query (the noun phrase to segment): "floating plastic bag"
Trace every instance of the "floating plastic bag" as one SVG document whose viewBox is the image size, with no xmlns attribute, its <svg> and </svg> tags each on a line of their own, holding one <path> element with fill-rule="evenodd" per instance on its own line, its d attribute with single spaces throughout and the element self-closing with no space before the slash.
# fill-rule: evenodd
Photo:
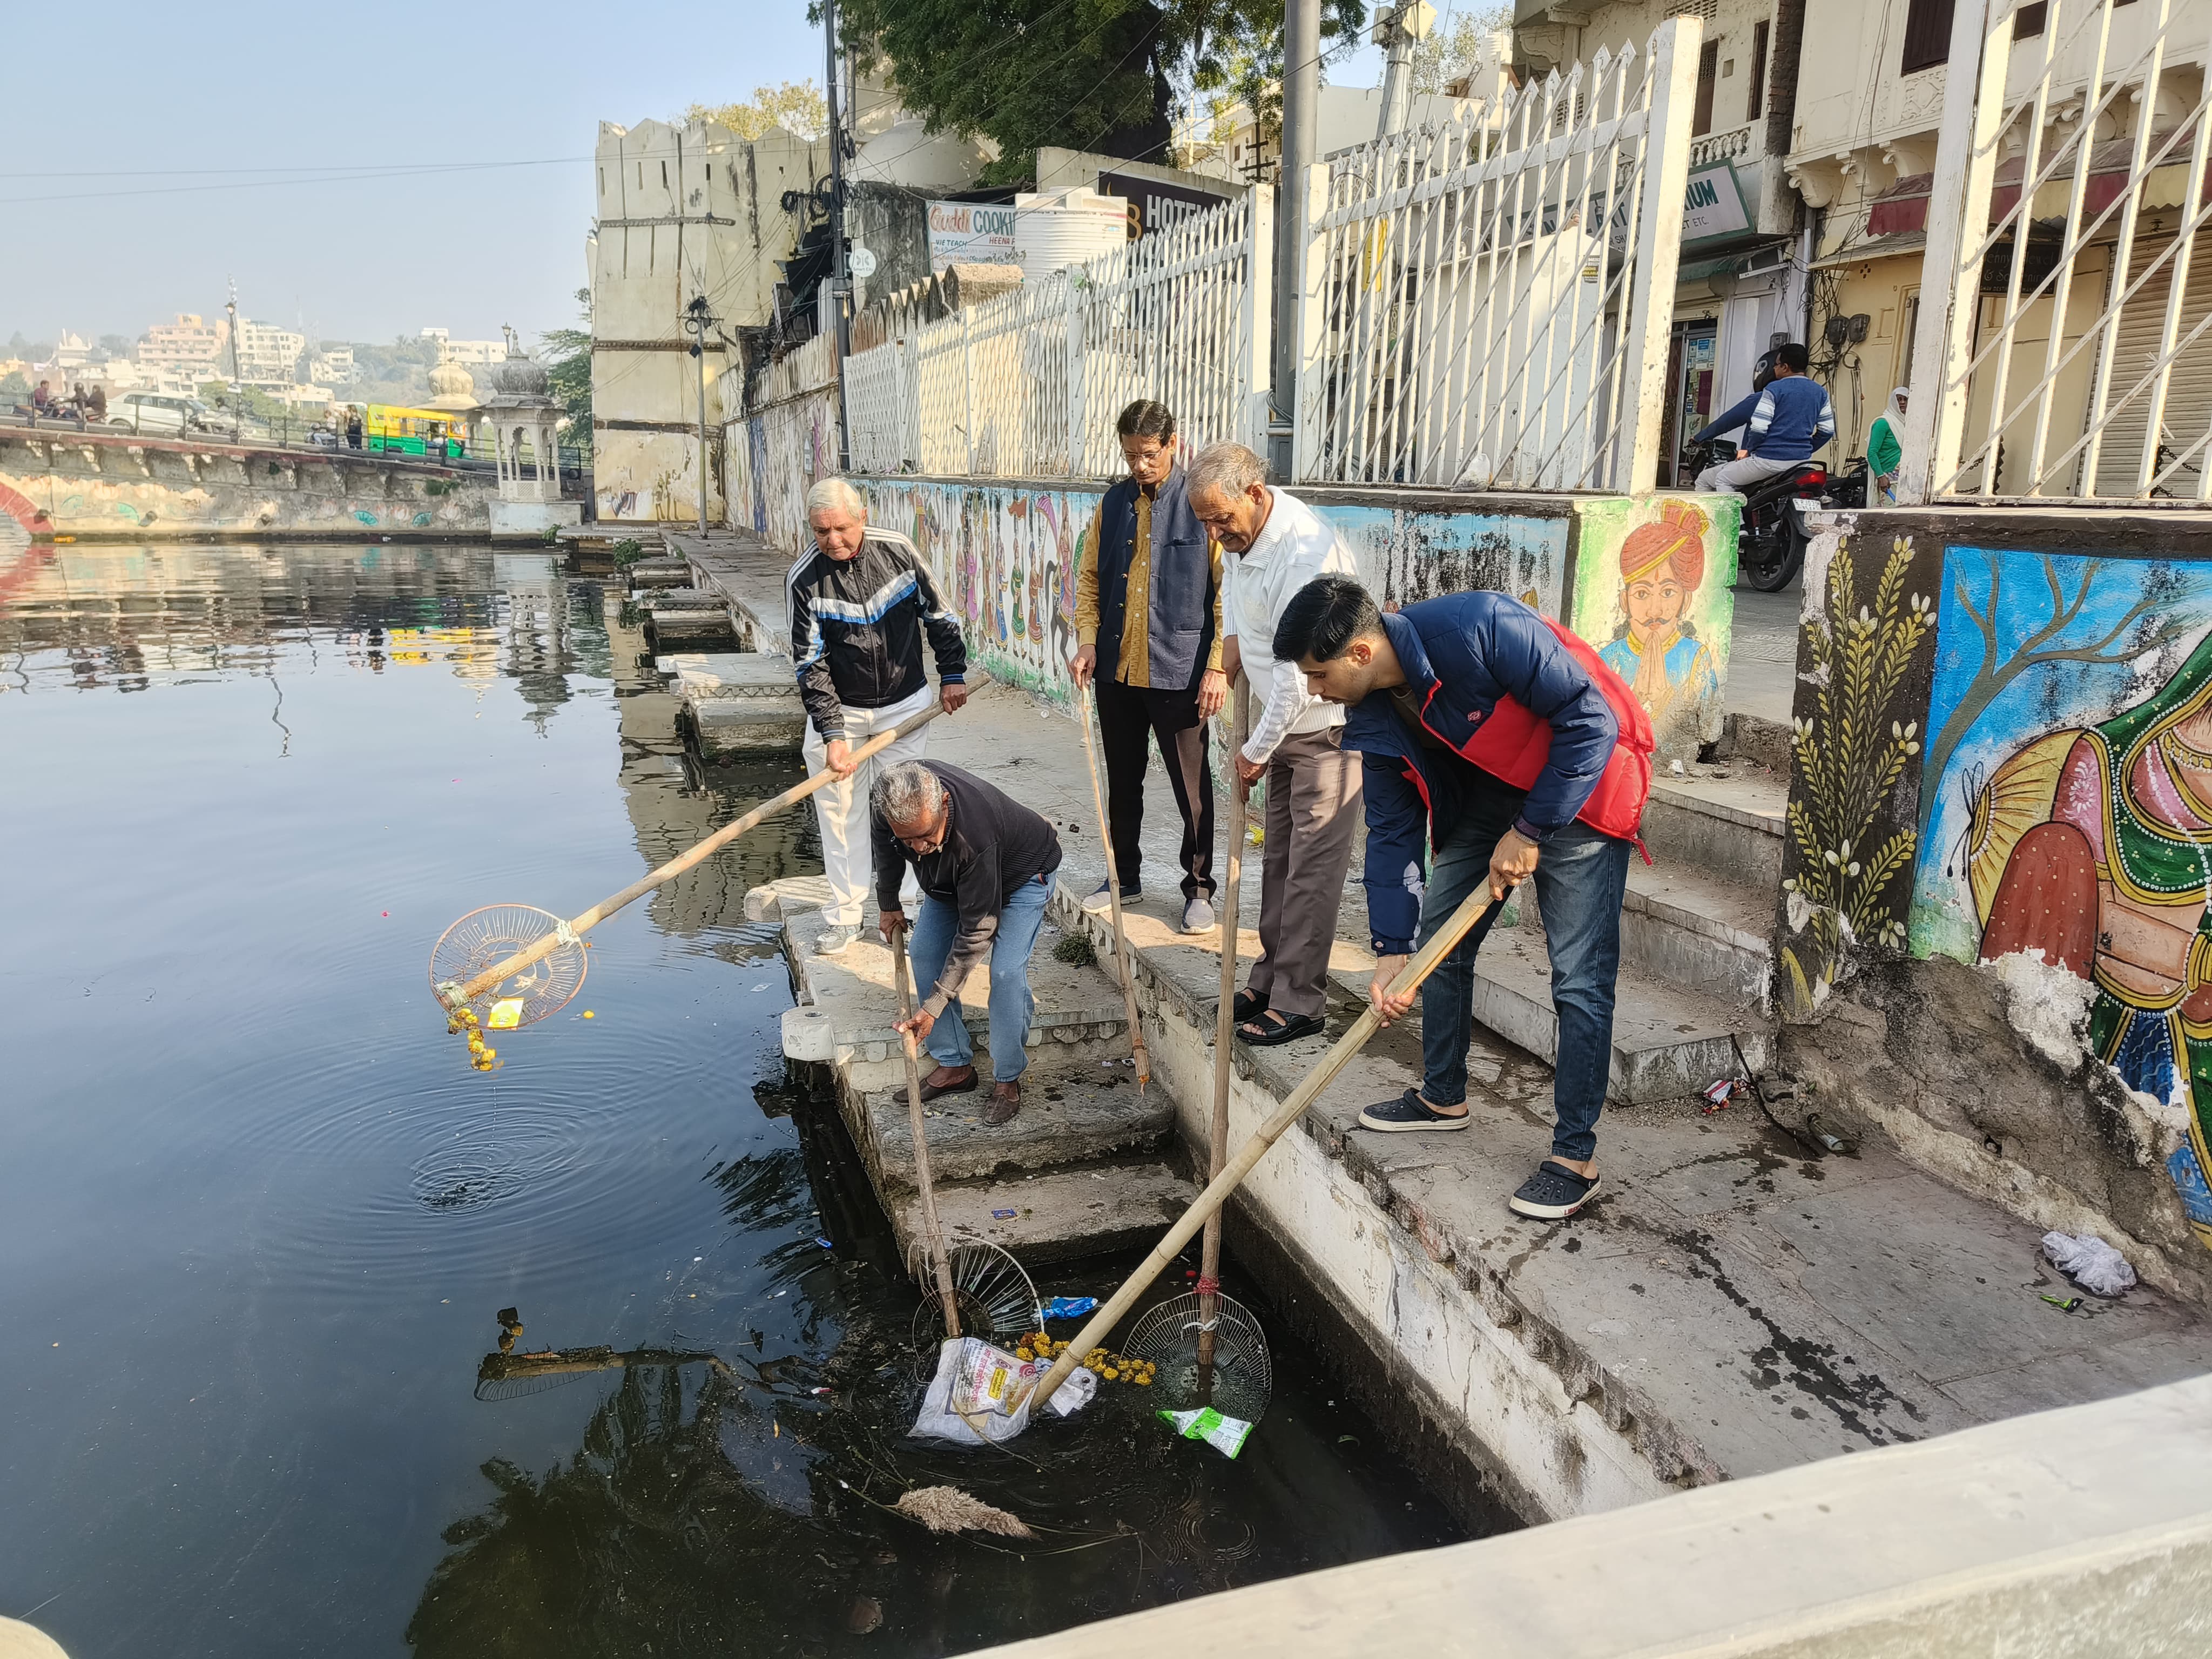
<svg viewBox="0 0 2212 1659">
<path fill-rule="evenodd" d="M 2104 1298 L 2118 1297 L 2136 1283 L 2136 1273 L 2116 1249 L 2094 1235 L 2074 1236 L 2054 1231 L 2043 1236 L 2042 1251 L 2052 1263 L 2085 1289 Z"/>
<path fill-rule="evenodd" d="M 1157 1415 L 1171 1424 L 1183 1437 L 1203 1440 L 1232 1460 L 1237 1456 L 1254 1426 L 1243 1419 L 1227 1417 L 1211 1407 L 1188 1411 L 1161 1410 Z"/>
<path fill-rule="evenodd" d="M 1081 1317 L 1095 1310 L 1098 1305 L 1097 1298 L 1091 1297 L 1056 1296 L 1048 1299 L 1042 1305 L 1042 1316 L 1048 1320 L 1068 1320 Z"/>
<path fill-rule="evenodd" d="M 941 1346 L 938 1368 L 927 1390 L 910 1437 L 941 1439 L 963 1445 L 999 1444 L 1014 1438 L 1029 1425 L 1035 1388 L 1050 1366 L 1042 1362 L 1023 1362 L 976 1337 L 949 1338 Z M 1054 1393 L 1048 1407 L 1055 1416 L 1070 1416 L 1094 1396 L 1098 1378 L 1079 1367 Z"/>
</svg>

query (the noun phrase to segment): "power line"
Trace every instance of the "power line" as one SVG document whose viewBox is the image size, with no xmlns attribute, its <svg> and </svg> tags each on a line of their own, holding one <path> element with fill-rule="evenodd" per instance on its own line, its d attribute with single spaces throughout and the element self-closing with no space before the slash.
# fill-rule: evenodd
<svg viewBox="0 0 2212 1659">
<path fill-rule="evenodd" d="M 379 171 L 344 173 L 191 185 L 148 186 L 125 190 L 74 191 L 0 198 L 0 205 L 151 196 L 163 196 L 321 184 L 345 184 L 389 179 L 431 177 L 459 173 L 588 163 L 591 156 L 571 156 L 501 162 L 444 164 L 394 167 Z"/>
</svg>

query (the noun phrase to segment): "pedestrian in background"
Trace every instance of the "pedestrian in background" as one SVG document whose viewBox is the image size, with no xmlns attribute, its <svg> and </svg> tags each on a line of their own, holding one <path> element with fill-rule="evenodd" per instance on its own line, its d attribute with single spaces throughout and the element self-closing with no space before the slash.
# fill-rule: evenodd
<svg viewBox="0 0 2212 1659">
<path fill-rule="evenodd" d="M 813 793 L 831 900 L 822 915 L 829 928 L 813 945 L 817 955 L 836 956 L 851 945 L 861 923 L 871 853 L 864 817 L 869 776 L 856 784 L 852 751 L 922 710 L 940 694 L 948 714 L 966 702 L 964 646 L 957 620 L 945 605 L 924 562 L 908 538 L 868 524 L 865 500 L 848 480 L 835 477 L 817 480 L 806 495 L 806 508 L 816 545 L 793 564 L 787 579 L 793 653 L 809 725 L 802 750 L 811 775 L 827 769 L 837 779 Z M 922 756 L 927 727 L 895 741 L 868 763 L 877 770 Z M 942 690 L 932 690 L 922 657 L 925 635 L 936 660 Z"/>
<path fill-rule="evenodd" d="M 960 1003 L 960 989 L 977 964 L 989 959 L 989 1041 L 994 1083 L 982 1116 L 992 1126 L 1010 1121 L 1020 1110 L 1020 1079 L 1028 1067 L 1027 1037 L 1035 1011 L 1028 969 L 1061 855 L 1054 827 L 1042 816 L 962 769 L 940 762 L 903 762 L 884 769 L 871 793 L 871 812 L 881 931 L 894 950 L 904 917 L 899 889 L 909 865 L 923 897 L 909 937 L 915 985 L 930 988 L 914 1014 L 895 1027 L 912 1033 L 939 1064 L 921 1084 L 924 1101 L 976 1090 L 979 1080 Z"/>
<path fill-rule="evenodd" d="M 1322 1031 L 1326 979 L 1363 798 L 1361 757 L 1343 749 L 1344 708 L 1311 696 L 1297 664 L 1273 655 L 1274 635 L 1291 599 L 1323 574 L 1357 579 L 1357 562 L 1335 531 L 1307 505 L 1264 482 L 1265 465 L 1243 445 L 1221 442 L 1202 452 L 1190 466 L 1188 492 L 1193 510 L 1223 550 L 1224 666 L 1232 683 L 1241 669 L 1257 707 L 1253 727 L 1235 761 L 1240 791 L 1267 779 L 1260 932 L 1261 952 L 1232 1009 L 1239 1037 L 1256 1046 L 1284 1043 Z"/>
<path fill-rule="evenodd" d="M 1077 653 L 1070 669 L 1079 688 L 1094 684 L 1107 779 L 1109 832 L 1125 905 L 1141 901 L 1143 791 L 1152 744 L 1156 738 L 1183 826 L 1178 857 L 1183 901 L 1182 931 L 1194 933 L 1213 926 L 1213 801 L 1206 725 L 1227 700 L 1220 616 L 1221 554 L 1188 505 L 1182 471 L 1175 464 L 1175 417 L 1162 403 L 1142 398 L 1121 410 L 1115 430 L 1130 476 L 1107 490 L 1082 548 L 1076 583 Z M 1093 911 L 1109 908 L 1112 897 L 1103 883 L 1085 902 Z"/>
</svg>

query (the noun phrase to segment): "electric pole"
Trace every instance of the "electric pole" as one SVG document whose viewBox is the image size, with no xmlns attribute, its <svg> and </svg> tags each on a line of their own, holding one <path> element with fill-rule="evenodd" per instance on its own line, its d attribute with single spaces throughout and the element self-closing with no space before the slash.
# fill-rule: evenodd
<svg viewBox="0 0 2212 1659">
<path fill-rule="evenodd" d="M 1274 352 L 1271 455 L 1277 480 L 1291 481 L 1293 434 L 1297 419 L 1297 374 L 1300 351 L 1301 258 L 1307 240 L 1307 174 L 1316 157 L 1317 108 L 1320 81 L 1320 0 L 1285 0 L 1285 39 L 1275 260 Z"/>
<path fill-rule="evenodd" d="M 239 323 L 234 275 L 229 278 L 229 296 L 227 307 L 233 361 L 233 378 L 231 390 L 234 405 L 234 441 L 242 446 L 242 422 L 243 385 L 240 369 Z"/>
<path fill-rule="evenodd" d="M 1373 39 L 1386 46 L 1386 68 L 1377 137 L 1387 137 L 1404 131 L 1407 124 L 1412 89 L 1412 58 L 1415 42 L 1425 38 L 1434 25 L 1436 12 L 1425 0 L 1406 0 L 1382 15 L 1375 25 Z"/>
<path fill-rule="evenodd" d="M 833 264 L 831 307 L 835 341 L 837 422 L 837 472 L 843 473 L 849 467 L 849 442 L 845 383 L 845 362 L 849 340 L 847 298 L 850 291 L 845 237 L 844 140 L 839 99 L 841 57 L 838 42 L 836 0 L 822 0 L 825 44 L 825 102 L 830 157 L 830 234 Z"/>
<path fill-rule="evenodd" d="M 695 337 L 688 353 L 694 359 L 699 399 L 698 532 L 703 537 L 708 532 L 708 451 L 707 430 L 704 343 L 709 331 L 719 321 L 711 312 L 703 292 L 689 301 L 681 325 Z"/>
</svg>

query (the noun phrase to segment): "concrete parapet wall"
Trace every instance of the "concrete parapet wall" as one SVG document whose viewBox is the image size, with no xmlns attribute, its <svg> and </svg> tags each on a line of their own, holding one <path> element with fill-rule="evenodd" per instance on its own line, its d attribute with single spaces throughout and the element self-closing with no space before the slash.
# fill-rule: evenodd
<svg viewBox="0 0 2212 1659">
<path fill-rule="evenodd" d="M 82 434 L 0 429 L 0 507 L 34 537 L 124 540 L 246 535 L 482 538 L 491 533 L 495 481 L 436 465 L 363 452 L 312 452 L 156 439 L 94 430 Z"/>
<path fill-rule="evenodd" d="M 1187 1601 L 988 1650 L 1013 1659 L 1077 1659 L 1137 1651 L 1203 1652 L 1226 1659 L 1399 1652 L 1481 1655 L 1489 1659 L 1610 1659 L 1610 1656 L 1791 1656 L 1791 1659 L 1918 1659 L 1924 1655 L 2063 1654 L 2088 1659 L 2201 1654 L 2212 1637 L 2212 1379 L 2197 1380 L 1662 1498 L 1658 1502 L 1416 1554 L 1387 1557 Z"/>
<path fill-rule="evenodd" d="M 2212 1305 L 2212 516 L 2198 512 L 1948 508 L 1839 514 L 1816 539 L 1806 571 L 1776 996 L 1785 1018 L 1784 1060 L 1814 1086 L 1820 1109 L 1888 1134 L 1909 1157 L 2039 1225 L 2104 1234 L 2162 1288 Z"/>
</svg>

